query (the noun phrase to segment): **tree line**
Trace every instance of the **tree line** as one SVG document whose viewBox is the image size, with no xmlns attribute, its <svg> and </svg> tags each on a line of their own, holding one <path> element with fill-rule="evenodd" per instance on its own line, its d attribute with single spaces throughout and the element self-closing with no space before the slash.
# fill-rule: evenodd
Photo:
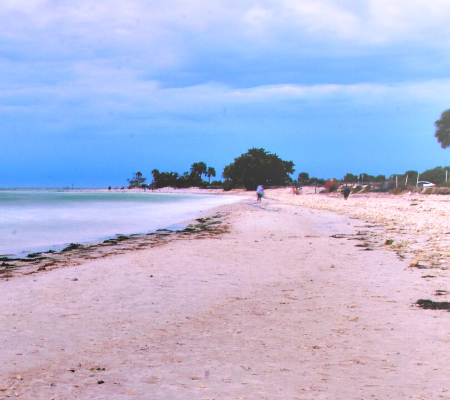
<svg viewBox="0 0 450 400">
<path fill-rule="evenodd" d="M 304 185 L 322 185 L 327 181 L 322 178 L 312 177 L 306 172 L 300 172 L 296 181 L 291 176 L 295 171 L 293 161 L 286 161 L 262 148 L 252 148 L 245 153 L 234 159 L 234 161 L 225 167 L 222 174 L 224 180 L 215 180 L 211 183 L 211 177 L 216 177 L 216 172 L 213 167 L 209 167 L 203 162 L 192 163 L 190 170 L 180 175 L 176 172 L 161 172 L 157 169 L 152 170 L 152 182 L 148 185 L 141 172 L 134 173 L 132 178 L 128 180 L 129 188 L 156 188 L 168 187 L 183 188 L 197 186 L 202 188 L 210 186 L 221 187 L 225 190 L 242 187 L 248 190 L 255 190 L 258 185 L 269 186 Z M 350 173 L 345 174 L 343 178 L 334 180 L 349 183 L 369 183 L 373 182 L 382 183 L 388 181 L 396 180 L 403 185 L 413 184 L 418 180 L 429 181 L 438 185 L 445 184 L 449 177 L 450 167 L 438 167 L 419 173 L 414 170 L 407 171 L 403 174 L 393 174 L 388 178 L 384 175 L 373 175 L 365 173 L 357 175 Z M 435 136 L 443 148 L 450 147 L 450 109 L 443 112 L 440 119 L 435 122 Z"/>
<path fill-rule="evenodd" d="M 374 182 L 379 183 L 383 183 L 389 181 L 393 181 L 397 179 L 399 184 L 406 185 L 414 185 L 418 180 L 431 182 L 440 185 L 445 184 L 446 180 L 450 180 L 450 166 L 443 167 L 439 166 L 431 169 L 426 170 L 420 173 L 414 170 L 409 170 L 402 174 L 393 174 L 388 177 L 384 175 L 373 175 L 365 173 L 359 174 L 346 173 L 342 179 L 336 178 L 332 178 L 333 180 L 348 183 L 370 183 Z M 309 178 L 309 173 L 303 172 L 298 175 L 298 184 L 305 185 L 324 184 L 327 180 L 314 177 Z"/>
<path fill-rule="evenodd" d="M 217 177 L 214 167 L 209 167 L 203 162 L 192 163 L 190 170 L 180 175 L 176 172 L 161 172 L 157 169 L 152 170 L 152 182 L 148 185 L 141 172 L 134 173 L 132 178 L 128 180 L 128 188 L 151 188 L 156 189 L 166 187 L 182 188 L 193 187 L 220 187 L 227 191 L 236 188 L 244 188 L 248 190 L 255 190 L 258 185 L 268 186 L 282 186 L 293 185 L 297 186 L 322 185 L 329 179 L 310 177 L 308 172 L 299 173 L 296 181 L 291 175 L 295 172 L 293 162 L 283 160 L 275 154 L 272 154 L 261 148 L 252 148 L 225 167 L 222 174 L 224 180 L 215 180 L 211 182 L 211 178 Z M 414 185 L 418 178 L 423 181 L 429 181 L 439 185 L 445 184 L 450 177 L 450 166 L 444 167 L 438 167 L 421 172 L 410 170 L 402 174 L 394 174 L 387 178 L 385 175 L 373 175 L 365 173 L 359 174 L 346 173 L 343 178 L 332 178 L 333 180 L 348 183 L 381 183 L 397 180 L 400 185 Z"/>
<path fill-rule="evenodd" d="M 290 174 L 294 173 L 294 163 L 291 161 L 285 161 L 280 158 L 276 154 L 272 154 L 261 148 L 252 148 L 245 153 L 238 157 L 230 164 L 225 167 L 222 174 L 224 180 L 215 180 L 211 182 L 211 177 L 216 177 L 216 172 L 213 167 L 209 167 L 203 162 L 197 162 L 192 164 L 190 170 L 180 175 L 176 172 L 161 172 L 157 169 L 151 170 L 153 181 L 149 184 L 146 183 L 147 179 L 139 172 L 134 173 L 132 178 L 128 180 L 128 188 L 152 188 L 173 187 L 177 188 L 196 187 L 204 188 L 209 186 L 216 187 L 221 187 L 226 190 L 230 190 L 234 188 L 243 187 L 249 190 L 254 190 L 259 185 L 269 186 L 290 184 L 292 181 Z M 204 180 L 204 176 L 208 181 Z"/>
<path fill-rule="evenodd" d="M 128 180 L 128 188 L 153 188 L 155 189 L 165 187 L 169 187 L 183 188 L 196 186 L 203 187 L 211 185 L 214 185 L 215 181 L 211 183 L 211 177 L 216 177 L 216 172 L 213 167 L 209 167 L 203 162 L 197 162 L 192 164 L 189 172 L 184 172 L 181 176 L 176 172 L 160 172 L 157 168 L 151 171 L 153 179 L 149 185 L 144 182 L 148 179 L 144 178 L 141 172 L 134 173 L 132 178 Z M 207 182 L 202 179 L 203 176 L 208 177 L 209 181 Z"/>
</svg>

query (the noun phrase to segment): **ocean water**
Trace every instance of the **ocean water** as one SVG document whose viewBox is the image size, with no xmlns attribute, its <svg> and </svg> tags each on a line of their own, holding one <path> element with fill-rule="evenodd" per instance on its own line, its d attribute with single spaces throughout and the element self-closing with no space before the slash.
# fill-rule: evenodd
<svg viewBox="0 0 450 400">
<path fill-rule="evenodd" d="M 171 194 L 112 192 L 67 192 L 32 190 L 15 190 L 13 191 L 0 191 L 0 255 L 20 256 L 32 252 L 52 250 L 58 250 L 70 243 L 87 243 L 113 237 L 117 235 L 144 234 L 163 228 L 171 228 L 184 221 L 200 216 L 202 210 L 239 201 L 235 196 Z"/>
</svg>

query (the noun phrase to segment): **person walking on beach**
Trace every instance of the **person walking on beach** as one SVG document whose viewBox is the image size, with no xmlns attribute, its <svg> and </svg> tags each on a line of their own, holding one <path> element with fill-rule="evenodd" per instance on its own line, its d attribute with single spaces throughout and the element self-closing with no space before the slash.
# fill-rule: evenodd
<svg viewBox="0 0 450 400">
<path fill-rule="evenodd" d="M 344 194 L 344 199 L 347 200 L 349 195 L 351 191 L 351 189 L 347 186 L 342 190 L 343 196 Z"/>
<path fill-rule="evenodd" d="M 261 202 L 262 197 L 264 193 L 264 189 L 262 185 L 259 185 L 257 188 L 256 192 L 257 194 L 257 201 Z"/>
</svg>

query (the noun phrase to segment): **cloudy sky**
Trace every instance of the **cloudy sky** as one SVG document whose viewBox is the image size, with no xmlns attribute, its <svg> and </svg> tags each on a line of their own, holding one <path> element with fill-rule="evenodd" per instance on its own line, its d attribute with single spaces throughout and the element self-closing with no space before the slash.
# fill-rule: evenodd
<svg viewBox="0 0 450 400">
<path fill-rule="evenodd" d="M 122 185 L 137 170 L 150 177 L 152 170 L 185 172 L 193 162 L 203 161 L 221 172 L 224 166 L 252 147 L 261 147 L 295 163 L 296 177 L 302 170 L 319 177 L 341 177 L 346 173 L 390 174 L 450 165 L 450 149 L 441 149 L 434 136 L 434 122 L 450 105 L 450 1 L 444 0 L 257 0 L 250 1 L 224 0 L 3 0 L 0 4 L 0 186 L 71 186 L 98 187 Z"/>
</svg>

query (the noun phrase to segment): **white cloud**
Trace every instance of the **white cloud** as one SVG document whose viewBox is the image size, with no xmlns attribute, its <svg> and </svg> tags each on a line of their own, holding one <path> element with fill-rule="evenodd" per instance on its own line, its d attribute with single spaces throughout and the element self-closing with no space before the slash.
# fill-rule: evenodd
<svg viewBox="0 0 450 400">
<path fill-rule="evenodd" d="M 165 66 L 187 59 L 203 46 L 216 46 L 210 50 L 215 51 L 221 48 L 241 52 L 264 51 L 276 51 L 278 46 L 285 47 L 308 45 L 318 51 L 332 51 L 337 44 L 341 52 L 346 47 L 354 51 L 354 46 L 366 48 L 407 43 L 414 45 L 425 43 L 430 46 L 448 47 L 450 36 L 450 3 L 446 0 L 366 0 L 259 0 L 249 3 L 226 0 L 208 1 L 168 0 L 164 2 L 150 2 L 142 0 L 53 1 L 47 0 L 7 0 L 0 3 L 0 22 L 3 28 L 3 39 L 28 41 L 37 45 L 34 51 L 60 51 L 82 57 L 113 53 L 126 55 L 134 54 L 157 63 L 159 59 L 166 58 Z"/>
<path fill-rule="evenodd" d="M 123 116 L 169 114 L 181 117 L 203 116 L 222 111 L 225 106 L 229 109 L 244 107 L 254 111 L 263 108 L 277 112 L 299 101 L 308 104 L 333 104 L 333 102 L 345 102 L 355 107 L 387 107 L 399 104 L 405 105 L 430 104 L 445 107 L 450 89 L 450 79 L 410 82 L 389 85 L 369 83 L 351 84 L 322 84 L 302 85 L 290 84 L 257 86 L 248 88 L 234 88 L 223 84 L 212 82 L 193 86 L 176 88 L 165 88 L 156 80 L 142 80 L 141 72 L 130 68 L 117 68 L 104 61 L 86 61 L 74 64 L 69 70 L 71 78 L 49 85 L 37 85 L 33 83 L 21 86 L 3 84 L 3 88 L 0 92 L 0 104 L 6 107 L 12 104 L 22 111 L 27 104 L 33 110 L 40 109 L 42 113 L 53 113 L 59 109 L 64 115 L 71 114 L 76 118 L 103 115 L 109 112 L 119 113 Z M 13 109 L 3 108 L 3 115 Z"/>
<path fill-rule="evenodd" d="M 47 109 L 49 113 L 69 102 L 64 112 L 96 114 L 115 109 L 123 113 L 170 113 L 182 115 L 206 114 L 222 108 L 243 105 L 250 108 L 273 105 L 279 108 L 286 103 L 300 101 L 345 101 L 356 104 L 383 104 L 396 102 L 444 104 L 450 86 L 447 80 L 424 80 L 418 83 L 388 84 L 363 83 L 346 85 L 330 84 L 297 85 L 293 84 L 271 85 L 259 84 L 247 89 L 240 89 L 224 84 L 227 80 L 214 75 L 222 60 L 231 61 L 231 75 L 245 75 L 254 65 L 246 66 L 246 61 L 253 58 L 263 65 L 273 63 L 280 58 L 280 69 L 296 69 L 291 57 L 307 48 L 309 52 L 321 54 L 364 51 L 368 55 L 374 47 L 374 54 L 386 48 L 393 53 L 407 45 L 419 54 L 424 49 L 437 49 L 442 59 L 447 60 L 450 31 L 450 2 L 442 0 L 411 0 L 406 3 L 401 0 L 258 0 L 248 3 L 232 0 L 168 0 L 164 2 L 137 0 L 58 1 L 42 0 L 6 0 L 0 3 L 0 50 L 5 58 L 0 61 L 0 72 L 4 78 L 0 84 L 0 98 L 5 107 L 2 112 L 9 112 L 8 100 L 20 107 L 28 104 Z M 177 71 L 188 76 L 192 71 L 187 68 L 191 65 L 200 78 L 195 81 L 204 83 L 185 87 L 165 88 L 164 83 L 154 78 L 159 74 Z M 340 82 L 334 75 L 327 82 Z M 206 71 L 211 72 L 206 79 L 201 75 Z M 203 64 L 208 64 L 202 72 Z"/>
</svg>

